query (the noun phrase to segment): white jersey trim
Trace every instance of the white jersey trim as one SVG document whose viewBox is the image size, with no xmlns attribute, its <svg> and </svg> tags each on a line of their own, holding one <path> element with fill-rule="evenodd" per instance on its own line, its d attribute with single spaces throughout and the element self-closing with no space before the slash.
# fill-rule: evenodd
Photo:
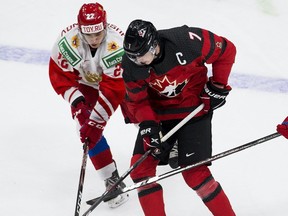
<svg viewBox="0 0 288 216">
<path fill-rule="evenodd" d="M 83 96 L 83 95 L 77 88 L 73 87 L 69 88 L 71 89 L 66 90 L 63 96 L 66 101 L 71 104 L 73 103 L 73 101 L 79 97 Z"/>
</svg>

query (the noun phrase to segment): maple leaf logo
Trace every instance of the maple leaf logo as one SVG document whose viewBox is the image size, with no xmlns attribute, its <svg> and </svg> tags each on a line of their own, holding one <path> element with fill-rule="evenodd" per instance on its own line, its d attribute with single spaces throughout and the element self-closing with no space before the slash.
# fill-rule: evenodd
<svg viewBox="0 0 288 216">
<path fill-rule="evenodd" d="M 138 32 L 138 34 L 139 36 L 144 38 L 146 31 L 145 29 L 140 29 Z"/>
<path fill-rule="evenodd" d="M 179 83 L 178 80 L 170 81 L 167 76 L 164 76 L 162 80 L 157 79 L 152 82 L 149 83 L 149 84 L 152 88 L 156 90 L 162 95 L 170 98 L 175 97 L 180 94 L 182 90 L 186 85 L 188 83 L 188 79 L 186 79 L 183 81 Z"/>
</svg>

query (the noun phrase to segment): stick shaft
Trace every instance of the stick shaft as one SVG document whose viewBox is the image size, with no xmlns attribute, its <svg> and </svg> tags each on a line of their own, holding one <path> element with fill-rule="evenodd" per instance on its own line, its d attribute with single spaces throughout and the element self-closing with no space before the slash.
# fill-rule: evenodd
<svg viewBox="0 0 288 216">
<path fill-rule="evenodd" d="M 88 145 L 86 144 L 84 144 L 83 149 L 84 147 L 83 154 L 81 168 L 79 181 L 78 185 L 77 196 L 75 210 L 74 216 L 79 216 L 80 214 L 80 209 L 81 205 L 82 197 L 83 188 L 85 175 L 87 162 L 88 149 Z"/>
<path fill-rule="evenodd" d="M 270 140 L 280 136 L 280 134 L 278 133 L 274 133 L 269 135 L 253 141 L 248 143 L 231 149 L 215 155 L 209 158 L 191 165 L 173 170 L 157 176 L 155 176 L 143 181 L 124 188 L 123 193 L 131 191 L 140 187 L 145 186 L 149 184 L 154 183 L 161 180 L 177 174 L 189 169 L 197 167 L 227 156 L 246 149 L 252 147 Z"/>
</svg>

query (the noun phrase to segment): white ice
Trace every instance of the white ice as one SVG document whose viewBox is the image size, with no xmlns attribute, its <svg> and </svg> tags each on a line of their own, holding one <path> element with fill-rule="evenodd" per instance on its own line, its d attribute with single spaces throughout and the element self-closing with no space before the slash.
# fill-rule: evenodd
<svg viewBox="0 0 288 216">
<path fill-rule="evenodd" d="M 213 155 L 276 132 L 275 128 L 288 114 L 288 92 L 287 87 L 288 79 L 287 38 L 288 2 L 283 0 L 228 0 L 136 1 L 103 1 L 102 2 L 108 14 L 108 21 L 125 30 L 130 21 L 136 18 L 148 19 L 153 22 L 158 29 L 168 28 L 184 24 L 205 28 L 226 37 L 235 43 L 238 51 L 236 61 L 231 74 L 231 84 L 233 88 L 225 106 L 215 112 L 213 123 Z M 1 70 L 0 87 L 1 96 L 0 163 L 1 176 L 0 181 L 0 203 L 1 215 L 14 216 L 45 216 L 70 215 L 74 213 L 82 154 L 82 148 L 71 117 L 69 105 L 53 91 L 49 81 L 47 64 L 40 65 L 20 62 L 13 58 L 13 52 L 10 60 L 4 60 L 0 50 L 0 66 Z M 211 170 L 226 192 L 238 216 L 286 216 L 288 211 L 287 164 L 288 140 L 280 137 L 213 162 Z M 80 7 L 85 1 L 72 0 L 68 1 L 60 0 L 40 1 L 30 0 L 24 1 L 16 0 L 3 3 L 1 7 L 0 20 L 1 25 L 0 46 L 20 47 L 35 50 L 49 51 L 61 29 L 76 21 L 77 13 Z M 196 194 L 186 186 L 180 174 L 160 182 L 164 188 L 167 216 L 206 216 L 211 215 Z M 119 109 L 112 118 L 106 128 L 105 133 L 117 161 L 120 175 L 128 169 L 137 131 L 133 125 L 125 125 Z M 121 207 L 111 210 L 105 203 L 101 203 L 91 215 L 116 216 L 143 216 L 137 197 L 136 191 L 131 191 L 129 201 Z M 82 213 L 88 208 L 84 201 L 104 193 L 104 185 L 97 175 L 89 161 L 87 167 L 82 204 Z M 169 170 L 169 166 L 158 169 L 159 174 Z M 132 184 L 130 177 L 126 177 L 125 184 Z"/>
</svg>

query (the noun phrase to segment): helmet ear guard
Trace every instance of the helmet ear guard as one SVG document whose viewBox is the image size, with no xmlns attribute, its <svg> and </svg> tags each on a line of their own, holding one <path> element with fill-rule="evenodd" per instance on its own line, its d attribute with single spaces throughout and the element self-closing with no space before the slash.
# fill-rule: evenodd
<svg viewBox="0 0 288 216">
<path fill-rule="evenodd" d="M 101 4 L 97 3 L 90 3 L 88 4 L 83 4 L 79 11 L 77 19 L 78 19 L 78 23 L 81 33 L 86 34 L 98 33 L 106 29 L 107 23 L 107 19 L 106 12 Z"/>
<path fill-rule="evenodd" d="M 129 58 L 135 58 L 143 55 L 148 52 L 151 48 L 155 48 L 159 42 L 158 33 L 156 29 L 152 23 L 147 21 L 137 19 L 137 20 L 132 21 L 129 25 L 126 31 L 124 39 L 124 49 Z"/>
</svg>

